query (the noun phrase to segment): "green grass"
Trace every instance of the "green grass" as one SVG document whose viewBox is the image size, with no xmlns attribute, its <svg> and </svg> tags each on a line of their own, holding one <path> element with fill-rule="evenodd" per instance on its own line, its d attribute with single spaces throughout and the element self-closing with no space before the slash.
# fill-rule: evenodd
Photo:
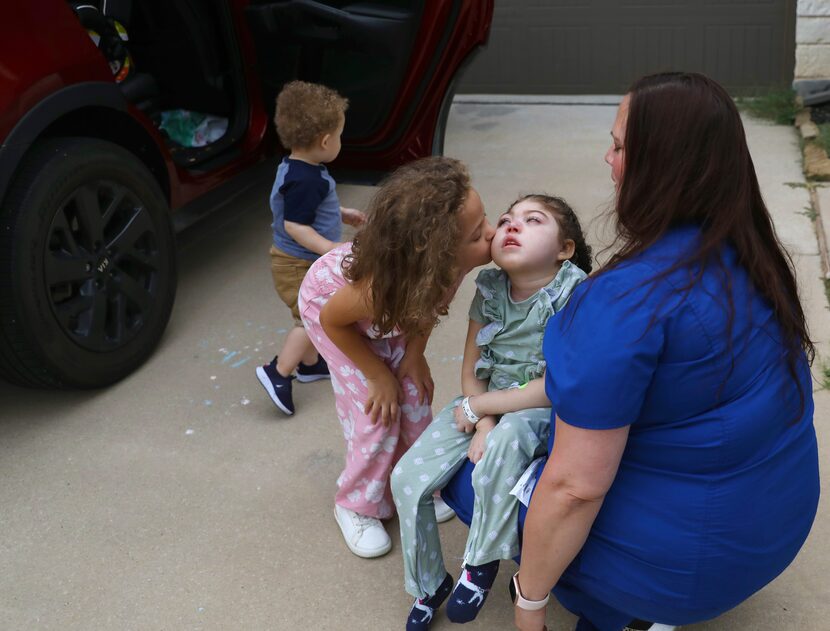
<svg viewBox="0 0 830 631">
<path fill-rule="evenodd" d="M 771 121 L 777 124 L 788 125 L 793 123 L 798 107 L 795 100 L 796 92 L 791 89 L 783 89 L 769 92 L 763 95 L 755 97 L 740 97 L 736 102 L 741 109 L 756 117 Z"/>
<path fill-rule="evenodd" d="M 817 217 L 816 211 L 810 206 L 805 206 L 802 211 L 797 211 L 798 213 L 806 217 L 811 221 L 815 221 Z"/>
<path fill-rule="evenodd" d="M 830 123 L 823 123 L 818 125 L 819 131 L 819 135 L 815 138 L 815 142 L 821 146 L 829 155 L 830 153 Z"/>
<path fill-rule="evenodd" d="M 821 362 L 821 374 L 822 380 L 821 384 L 824 390 L 830 390 L 830 366 L 825 362 Z"/>
</svg>

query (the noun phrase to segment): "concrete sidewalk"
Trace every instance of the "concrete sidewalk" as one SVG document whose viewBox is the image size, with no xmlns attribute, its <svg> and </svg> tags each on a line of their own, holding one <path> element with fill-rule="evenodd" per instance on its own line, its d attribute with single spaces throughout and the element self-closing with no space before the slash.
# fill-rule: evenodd
<svg viewBox="0 0 830 631">
<path fill-rule="evenodd" d="M 297 415 L 289 419 L 278 414 L 254 378 L 254 367 L 271 359 L 292 319 L 273 293 L 267 257 L 270 217 L 266 202 L 271 182 L 265 182 L 229 209 L 194 228 L 182 238 L 180 288 L 171 324 L 160 349 L 140 371 L 110 389 L 92 393 L 35 392 L 0 384 L 0 629 L 119 630 L 160 629 L 401 630 L 411 601 L 402 588 L 402 568 L 396 521 L 388 523 L 395 544 L 390 554 L 378 560 L 361 560 L 346 550 L 332 515 L 334 484 L 344 451 L 328 383 L 296 386 Z M 598 245 L 609 232 L 597 218 L 613 199 L 608 167 L 603 162 L 616 107 L 607 99 L 593 106 L 582 99 L 563 104 L 463 97 L 452 109 L 445 153 L 468 162 L 492 220 L 520 193 L 545 191 L 566 197 L 589 226 L 592 244 Z M 795 256 L 804 302 L 823 357 L 829 357 L 830 324 L 818 258 L 795 130 L 747 120 L 747 132 L 764 193 L 779 232 Z M 810 540 L 792 567 L 755 597 L 717 620 L 685 628 L 700 631 L 797 629 L 824 631 L 830 619 L 830 510 L 824 500 Z M 440 407 L 458 392 L 467 307 L 474 291 L 471 277 L 465 280 L 450 314 L 434 334 L 427 351 L 436 381 L 435 406 Z M 486 608 L 470 629 L 509 629 L 513 618 L 505 584 L 514 564 L 506 562 Z M 447 566 L 455 574 L 460 562 L 467 530 L 455 519 L 440 526 Z M 824 462 L 828 459 L 830 393 L 816 390 L 816 420 Z M 362 207 L 373 192 L 369 187 L 340 186 L 343 205 Z M 550 608 L 549 630 L 572 630 L 573 618 L 556 605 Z M 432 627 L 437 631 L 453 629 L 441 612 Z"/>
</svg>

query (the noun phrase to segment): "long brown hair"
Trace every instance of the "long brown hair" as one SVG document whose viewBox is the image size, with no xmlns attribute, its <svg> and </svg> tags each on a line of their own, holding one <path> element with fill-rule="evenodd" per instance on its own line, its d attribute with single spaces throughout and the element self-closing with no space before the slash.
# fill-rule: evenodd
<svg viewBox="0 0 830 631">
<path fill-rule="evenodd" d="M 384 335 L 397 327 L 407 336 L 427 333 L 437 322 L 438 316 L 447 315 L 450 293 L 458 278 L 456 254 L 460 238 L 459 215 L 471 190 L 470 177 L 466 167 L 457 159 L 433 157 L 415 161 L 396 170 L 381 186 L 369 204 L 367 224 L 353 240 L 352 252 L 344 264 L 344 274 L 347 279 L 364 287 L 373 307 L 373 325 Z"/>
<path fill-rule="evenodd" d="M 779 323 L 786 348 L 790 373 L 795 378 L 795 369 L 801 350 L 811 363 L 815 353 L 799 298 L 792 260 L 778 239 L 769 213 L 762 198 L 740 117 L 733 101 L 718 83 L 700 74 L 674 72 L 643 77 L 630 86 L 628 116 L 624 140 L 624 168 L 616 205 L 618 251 L 605 267 L 603 272 L 639 254 L 657 241 L 672 227 L 685 224 L 699 225 L 702 233 L 697 248 L 659 278 L 681 267 L 699 271 L 690 282 L 696 283 L 708 263 L 722 266 L 720 251 L 725 244 L 731 244 L 757 291 L 767 299 Z M 731 323 L 734 312 L 731 293 L 727 290 Z"/>
</svg>

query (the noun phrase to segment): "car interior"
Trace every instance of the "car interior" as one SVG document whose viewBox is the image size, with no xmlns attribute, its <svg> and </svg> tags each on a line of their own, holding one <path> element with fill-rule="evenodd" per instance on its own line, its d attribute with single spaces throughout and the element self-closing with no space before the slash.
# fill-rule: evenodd
<svg viewBox="0 0 830 631">
<path fill-rule="evenodd" d="M 424 8 L 422 0 L 377 0 L 373 2 L 357 2 L 346 0 L 252 0 L 246 10 L 247 21 L 255 43 L 266 106 L 272 115 L 276 94 L 286 81 L 297 78 L 330 86 L 349 98 L 350 103 L 343 141 L 369 137 L 381 128 L 394 104 L 401 85 L 406 75 Z"/>
<path fill-rule="evenodd" d="M 234 143 L 244 136 L 248 119 L 247 93 L 228 0 L 94 0 L 70 3 L 80 21 L 109 63 L 124 95 L 154 122 L 164 135 L 174 160 L 180 165 L 204 171 L 234 157 Z M 244 13 L 254 43 L 266 112 L 272 118 L 277 94 L 286 81 L 296 78 L 330 85 L 351 100 L 343 140 L 368 138 L 382 129 L 406 75 L 425 5 L 419 0 L 377 0 L 373 2 L 351 2 L 347 0 L 251 0 Z"/>
<path fill-rule="evenodd" d="M 109 63 L 126 98 L 148 116 L 164 135 L 174 160 L 184 166 L 203 169 L 211 167 L 214 160 L 228 158 L 227 150 L 244 134 L 247 118 L 246 93 L 240 72 L 236 72 L 231 19 L 225 2 L 218 0 L 102 0 L 97 3 L 71 3 L 75 13 Z"/>
</svg>

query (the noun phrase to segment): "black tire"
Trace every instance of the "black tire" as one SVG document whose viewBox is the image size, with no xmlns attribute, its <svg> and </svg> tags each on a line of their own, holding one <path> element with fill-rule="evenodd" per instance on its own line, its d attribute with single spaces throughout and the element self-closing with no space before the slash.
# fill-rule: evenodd
<svg viewBox="0 0 830 631">
<path fill-rule="evenodd" d="M 0 212 L 0 375 L 15 383 L 33 387 L 90 388 L 104 386 L 123 378 L 144 362 L 159 342 L 170 316 L 176 288 L 175 245 L 167 203 L 149 169 L 131 153 L 112 143 L 88 138 L 58 138 L 36 142 L 21 162 Z"/>
</svg>

